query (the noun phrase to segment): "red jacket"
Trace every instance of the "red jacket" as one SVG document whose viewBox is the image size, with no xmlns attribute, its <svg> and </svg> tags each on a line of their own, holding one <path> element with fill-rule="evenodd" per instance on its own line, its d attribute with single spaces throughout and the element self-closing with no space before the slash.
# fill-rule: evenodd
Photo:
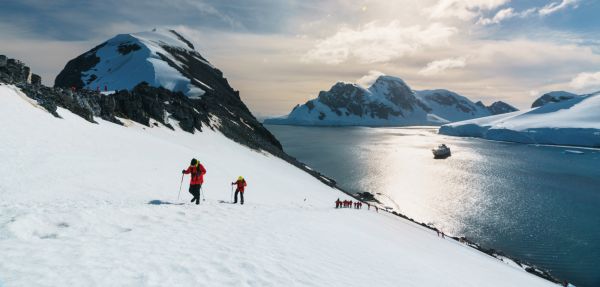
<svg viewBox="0 0 600 287">
<path fill-rule="evenodd" d="M 203 183 L 203 177 L 206 172 L 206 170 L 202 164 L 198 164 L 197 166 L 189 166 L 187 170 L 183 173 L 188 174 L 192 173 L 191 174 L 190 186 L 191 185 L 198 185 Z"/>
<path fill-rule="evenodd" d="M 240 180 L 239 180 L 231 184 L 236 184 L 237 186 L 237 190 L 238 190 L 243 193 L 247 184 L 245 180 L 246 179 Z"/>
</svg>

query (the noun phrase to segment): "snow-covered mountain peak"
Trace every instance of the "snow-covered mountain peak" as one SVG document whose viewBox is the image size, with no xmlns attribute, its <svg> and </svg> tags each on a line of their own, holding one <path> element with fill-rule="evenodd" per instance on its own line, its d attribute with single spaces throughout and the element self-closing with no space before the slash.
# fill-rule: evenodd
<svg viewBox="0 0 600 287">
<path fill-rule="evenodd" d="M 375 94 L 388 93 L 394 93 L 406 95 L 414 95 L 412 89 L 401 79 L 397 77 L 383 75 L 378 77 L 374 83 L 368 88 L 371 92 Z"/>
<path fill-rule="evenodd" d="M 125 34 L 144 42 L 145 44 L 150 45 L 157 47 L 166 46 L 183 49 L 187 50 L 194 51 L 194 47 L 192 43 L 181 35 L 181 34 L 174 30 L 154 29 L 155 30 L 135 33 L 129 34 Z M 122 35 L 118 35 L 118 37 Z"/>
<path fill-rule="evenodd" d="M 371 86 L 371 87 L 375 87 L 385 85 L 391 85 L 408 86 L 405 82 L 405 81 L 398 77 L 387 75 L 380 75 L 376 80 Z"/>
<path fill-rule="evenodd" d="M 376 81 L 368 89 L 371 93 L 372 98 L 376 101 L 381 102 L 385 104 L 389 101 L 392 105 L 400 107 L 405 110 L 412 112 L 419 103 L 413 90 L 401 79 L 397 77 L 383 75 L 378 77 Z"/>
<path fill-rule="evenodd" d="M 265 123 L 274 124 L 325 125 L 355 125 L 378 126 L 403 125 L 438 125 L 451 122 L 487 116 L 498 113 L 517 110 L 513 107 L 503 103 L 496 103 L 488 108 L 482 103 L 476 104 L 465 97 L 451 91 L 442 89 L 419 91 L 414 91 L 401 78 L 385 75 L 381 75 L 366 89 L 361 85 L 339 82 L 332 86 L 329 91 L 321 91 L 316 99 L 311 100 L 304 104 L 296 106 L 289 115 L 278 118 L 266 119 Z"/>
<path fill-rule="evenodd" d="M 155 29 L 151 31 L 127 34 L 119 34 L 69 62 L 57 77 L 54 86 L 109 90 L 130 90 L 141 82 L 146 82 L 155 87 L 163 87 L 174 92 L 182 92 L 192 98 L 198 98 L 210 90 L 226 88 L 219 93 L 228 93 L 233 91 L 222 78 L 222 73 L 212 65 L 195 50 L 191 42 L 174 30 Z"/>
<path fill-rule="evenodd" d="M 338 82 L 331 87 L 330 91 L 334 91 L 348 89 L 354 89 L 365 90 L 364 88 L 359 85 L 354 83 L 345 82 L 339 81 L 341 82 Z"/>
</svg>

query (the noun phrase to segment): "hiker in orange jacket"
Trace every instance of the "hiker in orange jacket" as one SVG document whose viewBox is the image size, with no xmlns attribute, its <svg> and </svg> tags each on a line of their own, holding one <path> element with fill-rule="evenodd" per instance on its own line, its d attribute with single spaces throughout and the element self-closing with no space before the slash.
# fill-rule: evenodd
<svg viewBox="0 0 600 287">
<path fill-rule="evenodd" d="M 186 170 L 182 170 L 182 174 L 191 174 L 190 184 L 189 188 L 189 192 L 193 195 L 191 202 L 196 202 L 196 204 L 199 204 L 200 198 L 200 190 L 203 183 L 203 177 L 205 173 L 206 175 L 206 170 L 203 165 L 199 163 L 195 158 L 191 160 L 190 166 Z"/>
<path fill-rule="evenodd" d="M 237 185 L 235 192 L 234 202 L 232 203 L 236 204 L 237 202 L 238 194 L 240 194 L 240 202 L 242 206 L 244 203 L 244 194 L 245 188 L 247 185 L 246 181 L 245 180 L 242 176 L 239 176 L 236 182 L 233 182 L 232 185 Z"/>
</svg>

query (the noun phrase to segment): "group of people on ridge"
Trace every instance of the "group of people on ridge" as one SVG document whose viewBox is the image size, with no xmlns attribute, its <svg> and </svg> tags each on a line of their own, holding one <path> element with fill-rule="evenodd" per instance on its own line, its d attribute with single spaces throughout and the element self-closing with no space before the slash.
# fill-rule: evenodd
<svg viewBox="0 0 600 287">
<path fill-rule="evenodd" d="M 191 174 L 189 189 L 190 195 L 191 193 L 193 197 L 191 202 L 195 202 L 198 205 L 200 201 L 200 194 L 202 185 L 204 181 L 204 176 L 206 173 L 206 169 L 197 159 L 193 158 L 191 161 L 190 165 L 186 170 L 182 170 L 182 174 Z M 243 195 L 247 184 L 245 180 L 242 176 L 239 176 L 237 180 L 230 185 L 237 185 L 235 192 L 235 199 L 233 203 L 235 204 L 237 203 L 238 193 L 240 196 L 240 202 L 243 206 L 244 202 L 244 197 Z"/>
<path fill-rule="evenodd" d="M 361 209 L 362 207 L 362 202 L 357 201 L 355 202 L 354 202 L 350 200 L 346 200 L 342 201 L 338 198 L 335 203 L 336 203 L 336 208 L 348 208 L 352 207 L 356 209 Z"/>
<path fill-rule="evenodd" d="M 344 200 L 342 201 L 338 198 L 335 202 L 335 208 L 348 208 L 352 207 L 356 209 L 362 209 L 363 203 L 364 202 L 356 201 L 354 202 L 350 200 Z M 366 205 L 367 203 L 368 210 L 370 210 L 371 205 L 367 202 Z M 378 207 L 376 206 L 374 206 L 377 212 L 378 212 Z"/>
</svg>

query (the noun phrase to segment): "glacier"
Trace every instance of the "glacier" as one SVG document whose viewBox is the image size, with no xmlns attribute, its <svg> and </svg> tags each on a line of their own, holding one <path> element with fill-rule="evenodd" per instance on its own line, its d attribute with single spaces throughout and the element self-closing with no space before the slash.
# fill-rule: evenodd
<svg viewBox="0 0 600 287">
<path fill-rule="evenodd" d="M 593 147 L 600 147 L 600 93 L 596 93 L 563 100 L 559 102 L 550 102 L 532 109 L 470 120 L 447 124 L 440 127 L 439 133 L 454 136 L 477 137 L 493 140 L 532 144 L 567 145 Z"/>
</svg>

